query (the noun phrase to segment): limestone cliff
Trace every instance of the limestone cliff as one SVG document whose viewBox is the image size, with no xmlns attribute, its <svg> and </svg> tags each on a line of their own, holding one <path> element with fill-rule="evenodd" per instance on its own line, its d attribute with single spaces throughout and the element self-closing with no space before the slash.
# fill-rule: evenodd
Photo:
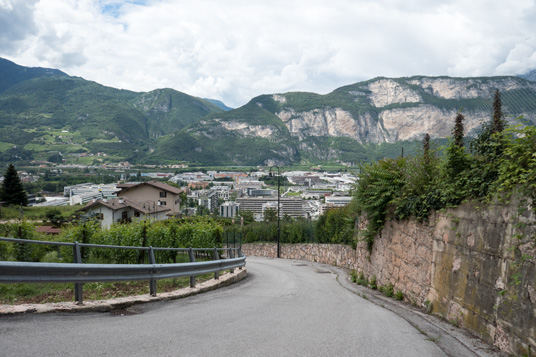
<svg viewBox="0 0 536 357">
<path fill-rule="evenodd" d="M 348 95 L 353 96 L 356 102 L 366 100 L 373 107 L 361 114 L 356 115 L 342 107 L 334 107 L 326 106 L 298 112 L 293 108 L 286 105 L 287 101 L 284 94 L 273 95 L 273 100 L 285 105 L 276 115 L 285 123 L 291 135 L 301 140 L 311 136 L 350 137 L 361 143 L 379 143 L 422 138 L 424 133 L 429 133 L 432 138 L 445 138 L 451 134 L 453 118 L 460 109 L 465 116 L 466 134 L 472 135 L 483 121 L 490 118 L 492 97 L 496 88 L 506 95 L 514 92 L 529 103 L 530 110 L 524 110 L 528 105 L 517 106 L 510 100 L 504 108 L 506 113 L 516 117 L 521 115 L 536 124 L 536 114 L 534 106 L 536 102 L 536 83 L 521 80 L 516 77 L 501 77 L 490 79 L 476 79 L 434 78 L 424 77 L 408 79 L 380 79 L 371 81 L 365 88 L 366 92 L 349 90 Z M 464 104 L 468 104 L 469 109 L 464 109 Z"/>
<path fill-rule="evenodd" d="M 300 140 L 313 136 L 349 137 L 354 139 L 361 143 L 368 142 L 378 143 L 390 140 L 389 132 L 384 130 L 381 126 L 381 122 L 377 120 L 369 113 L 365 113 L 354 118 L 351 113 L 340 108 L 331 108 L 315 109 L 310 111 L 297 113 L 293 108 L 286 108 L 276 114 L 286 125 L 291 135 L 296 137 Z"/>
<path fill-rule="evenodd" d="M 536 83 L 517 77 L 495 77 L 463 78 L 415 76 L 408 78 L 379 78 L 339 88 L 326 95 L 299 92 L 281 93 L 256 97 L 243 107 L 234 110 L 205 117 L 199 124 L 188 128 L 187 132 L 197 138 L 209 138 L 208 146 L 214 146 L 217 141 L 224 137 L 231 153 L 237 147 L 259 148 L 262 140 L 273 144 L 273 148 L 261 151 L 256 158 L 256 163 L 270 163 L 275 161 L 282 164 L 304 161 L 359 161 L 373 159 L 370 154 L 374 145 L 419 140 L 427 133 L 434 139 L 450 137 L 456 113 L 461 110 L 465 117 L 465 130 L 467 135 L 474 137 L 483 121 L 491 119 L 493 95 L 497 88 L 501 93 L 503 110 L 510 122 L 522 115 L 529 122 L 536 123 Z M 386 152 L 376 152 L 380 158 Z M 243 140 L 249 140 L 246 146 Z"/>
</svg>

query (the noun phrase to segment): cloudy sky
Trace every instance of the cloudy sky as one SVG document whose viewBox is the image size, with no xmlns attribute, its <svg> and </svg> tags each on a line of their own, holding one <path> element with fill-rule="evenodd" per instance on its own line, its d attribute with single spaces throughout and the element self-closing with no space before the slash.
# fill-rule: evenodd
<svg viewBox="0 0 536 357">
<path fill-rule="evenodd" d="M 482 76 L 520 74 L 536 68 L 536 0 L 269 0 L 123 0 L 0 0 L 0 55 L 21 65 L 57 68 L 69 74 L 118 88 L 143 91 L 169 87 L 195 96 L 218 99 L 233 107 L 241 106 L 257 95 L 293 91 L 329 92 L 338 87 L 379 76 L 394 77 L 418 75 Z"/>
</svg>

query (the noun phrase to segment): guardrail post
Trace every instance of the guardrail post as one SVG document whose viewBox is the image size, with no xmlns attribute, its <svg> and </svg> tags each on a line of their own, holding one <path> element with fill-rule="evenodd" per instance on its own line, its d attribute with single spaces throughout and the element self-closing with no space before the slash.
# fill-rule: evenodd
<svg viewBox="0 0 536 357">
<path fill-rule="evenodd" d="M 232 248 L 229 248 L 229 257 L 230 259 L 234 258 L 234 253 Z M 230 271 L 231 274 L 234 273 L 234 268 L 231 268 Z"/>
<path fill-rule="evenodd" d="M 152 296 L 157 296 L 156 281 L 155 279 L 151 279 L 149 280 L 150 294 Z M 154 255 L 154 251 L 152 246 L 150 246 L 149 249 L 149 263 L 153 265 L 156 264 L 155 256 Z"/>
<path fill-rule="evenodd" d="M 216 261 L 220 259 L 219 256 L 217 249 L 218 248 L 214 248 L 214 254 L 213 259 Z M 220 272 L 218 271 L 217 270 L 214 274 L 214 279 L 218 280 L 219 278 Z"/>
<path fill-rule="evenodd" d="M 196 284 L 196 277 L 197 276 L 194 275 L 190 276 L 190 286 L 191 288 L 195 288 Z M 188 252 L 189 254 L 190 263 L 191 262 L 195 262 L 195 258 L 193 249 L 190 247 Z"/>
<path fill-rule="evenodd" d="M 241 250 L 241 245 L 238 249 L 237 253 L 238 257 L 242 257 L 243 255 L 242 251 Z M 237 269 L 242 270 L 243 267 L 241 266 Z"/>
<path fill-rule="evenodd" d="M 83 284 L 81 283 L 75 283 L 74 289 L 75 301 L 77 303 L 80 305 L 84 304 L 83 303 Z M 81 264 L 82 262 L 80 247 L 78 242 L 74 242 L 73 249 L 73 262 L 76 263 Z"/>
</svg>

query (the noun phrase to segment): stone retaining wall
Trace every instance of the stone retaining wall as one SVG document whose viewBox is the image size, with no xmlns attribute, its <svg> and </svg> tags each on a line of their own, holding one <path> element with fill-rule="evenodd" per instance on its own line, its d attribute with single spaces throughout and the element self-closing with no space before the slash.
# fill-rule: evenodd
<svg viewBox="0 0 536 357">
<path fill-rule="evenodd" d="M 365 243 L 359 243 L 355 250 L 348 246 L 320 244 L 281 244 L 281 257 L 319 262 L 357 270 L 369 278 L 375 275 L 378 285 L 393 284 L 395 289 L 402 291 L 409 302 L 419 306 L 431 303 L 433 313 L 441 316 L 455 324 L 469 329 L 490 343 L 494 344 L 504 351 L 521 355 L 536 351 L 536 255 L 534 226 L 527 224 L 536 222 L 536 218 L 530 210 L 519 215 L 518 204 L 496 204 L 483 209 L 473 204 L 466 204 L 452 210 L 431 215 L 428 223 L 389 221 L 375 239 L 372 253 L 367 251 Z M 242 249 L 245 255 L 274 257 L 278 254 L 276 244 L 243 244 Z M 362 221 L 360 228 L 367 222 Z"/>
</svg>

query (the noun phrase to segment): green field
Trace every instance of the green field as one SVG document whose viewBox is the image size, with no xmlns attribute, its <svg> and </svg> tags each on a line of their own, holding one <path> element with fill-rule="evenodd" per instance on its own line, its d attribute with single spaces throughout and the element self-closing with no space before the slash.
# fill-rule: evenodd
<svg viewBox="0 0 536 357">
<path fill-rule="evenodd" d="M 0 151 L 4 151 L 10 149 L 10 148 L 14 146 L 13 145 L 12 143 L 4 142 L 0 142 Z"/>
<path fill-rule="evenodd" d="M 46 214 L 54 210 L 59 210 L 63 217 L 68 217 L 74 214 L 76 210 L 82 208 L 82 205 L 76 205 L 74 206 L 68 206 L 46 207 L 39 207 L 35 206 L 23 207 L 23 218 L 32 221 L 40 220 L 46 221 Z M 8 219 L 20 219 L 21 215 L 19 207 L 7 206 L 9 207 L 1 207 L 0 218 L 5 220 Z"/>
</svg>

